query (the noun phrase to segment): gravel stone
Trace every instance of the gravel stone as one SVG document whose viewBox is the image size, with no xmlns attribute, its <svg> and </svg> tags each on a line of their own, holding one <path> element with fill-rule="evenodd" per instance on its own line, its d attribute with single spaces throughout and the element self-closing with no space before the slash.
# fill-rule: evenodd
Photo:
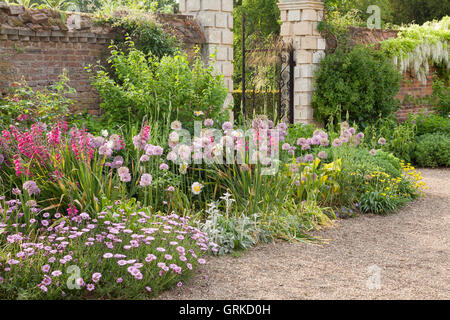
<svg viewBox="0 0 450 320">
<path fill-rule="evenodd" d="M 227 256 L 221 257 L 210 257 L 207 264 L 181 288 L 177 288 L 164 292 L 158 299 L 198 299 L 205 300 L 222 299 L 226 300 L 243 299 L 274 299 L 278 300 L 323 299 L 450 299 L 450 169 L 421 169 L 424 180 L 428 184 L 427 196 L 411 202 L 398 212 L 387 216 L 361 215 L 353 218 L 336 221 L 331 228 L 323 229 L 313 234 L 327 240 L 322 243 L 296 243 L 278 242 L 258 246 L 246 252 L 240 257 Z M 376 271 L 379 271 L 379 286 L 373 281 Z"/>
</svg>

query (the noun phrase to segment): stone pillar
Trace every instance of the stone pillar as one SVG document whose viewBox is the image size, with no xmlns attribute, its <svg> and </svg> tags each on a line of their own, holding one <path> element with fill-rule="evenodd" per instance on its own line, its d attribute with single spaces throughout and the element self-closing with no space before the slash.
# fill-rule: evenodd
<svg viewBox="0 0 450 320">
<path fill-rule="evenodd" d="M 210 54 L 216 54 L 214 67 L 217 73 L 223 75 L 225 85 L 229 91 L 225 106 L 232 104 L 233 100 L 232 94 L 233 90 L 233 75 L 234 71 L 233 60 L 233 33 L 231 30 L 233 27 L 233 18 L 232 14 L 233 8 L 233 0 L 179 0 L 180 13 L 187 15 L 191 15 L 195 17 L 202 27 L 205 34 L 206 41 L 202 50 L 202 54 L 204 61 L 210 63 Z"/>
<path fill-rule="evenodd" d="M 312 102 L 313 86 L 313 73 L 316 69 L 320 61 L 325 55 L 325 51 L 326 41 L 320 34 L 317 29 L 318 22 L 323 20 L 324 12 L 324 6 L 322 0 L 279 0 L 279 5 L 282 23 L 281 30 L 281 36 L 285 42 L 292 42 L 295 52 L 294 57 L 296 64 L 294 75 L 294 122 L 310 123 L 314 123 L 313 114 Z"/>
</svg>

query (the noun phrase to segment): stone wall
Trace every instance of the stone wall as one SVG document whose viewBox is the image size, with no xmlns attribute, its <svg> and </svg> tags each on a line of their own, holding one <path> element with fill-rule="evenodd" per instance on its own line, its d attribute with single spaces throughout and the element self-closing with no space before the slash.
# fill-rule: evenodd
<svg viewBox="0 0 450 320">
<path fill-rule="evenodd" d="M 295 60 L 296 64 L 294 72 L 294 122 L 314 123 L 313 115 L 312 100 L 313 90 L 313 74 L 317 67 L 319 62 L 325 55 L 326 42 L 317 29 L 318 22 L 323 20 L 324 10 L 323 2 L 319 0 L 280 0 L 278 5 L 280 9 L 282 25 L 281 28 L 281 35 L 284 41 L 293 45 L 295 52 Z"/>
<path fill-rule="evenodd" d="M 233 101 L 232 93 L 234 88 L 233 83 L 234 66 L 233 63 L 234 56 L 233 51 L 233 32 L 231 31 L 233 27 L 233 18 L 232 14 L 233 8 L 233 0 L 179 0 L 180 13 L 193 16 L 201 25 L 205 35 L 205 44 L 203 47 L 203 56 L 206 62 L 211 62 L 209 58 L 212 54 L 216 54 L 214 65 L 216 72 L 224 76 L 224 82 L 229 92 L 225 105 L 231 104 Z"/>
<path fill-rule="evenodd" d="M 95 26 L 91 15 L 76 15 L 68 12 L 63 15 L 59 12 L 46 9 L 42 10 L 30 10 L 14 5 L 10 6 L 0 2 L 0 92 L 5 93 L 10 84 L 24 78 L 32 88 L 41 89 L 55 82 L 64 69 L 68 72 L 70 84 L 77 92 L 74 98 L 77 102 L 73 110 L 87 110 L 92 114 L 98 114 L 100 100 L 95 90 L 90 84 L 89 75 L 85 69 L 89 64 L 94 65 L 105 58 L 108 54 L 108 47 L 114 34 L 109 26 Z M 205 39 L 198 23 L 191 17 L 180 15 L 158 15 L 157 20 L 164 29 L 174 35 L 185 45 L 185 49 L 189 52 L 193 51 L 194 46 L 201 46 Z"/>
</svg>

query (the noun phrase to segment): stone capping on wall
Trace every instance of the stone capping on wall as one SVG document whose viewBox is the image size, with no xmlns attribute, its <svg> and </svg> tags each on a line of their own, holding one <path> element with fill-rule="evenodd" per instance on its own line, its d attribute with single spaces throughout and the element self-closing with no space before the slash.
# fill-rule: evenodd
<svg viewBox="0 0 450 320">
<path fill-rule="evenodd" d="M 32 41 L 37 42 L 41 41 L 62 42 L 98 43 L 101 44 L 109 43 L 114 38 L 114 34 L 109 26 L 105 25 L 99 26 L 94 23 L 93 15 L 85 13 L 64 12 L 64 13 L 48 9 L 27 9 L 22 6 L 16 5 L 9 5 L 0 1 L 0 40 L 25 41 Z M 177 38 L 181 43 L 189 45 L 201 45 L 205 43 L 205 36 L 199 24 L 194 17 L 177 14 L 156 14 L 155 17 L 156 22 L 162 25 L 163 29 Z"/>
<path fill-rule="evenodd" d="M 289 10 L 306 9 L 323 10 L 323 3 L 316 1 L 318 0 L 312 1 L 303 1 L 299 2 L 295 0 L 293 1 L 286 0 L 284 0 L 279 1 L 278 6 L 280 10 Z"/>
<path fill-rule="evenodd" d="M 0 40 L 27 41 L 75 42 L 86 43 L 98 43 L 102 44 L 108 42 L 113 36 L 110 28 L 95 26 L 90 15 L 70 12 L 64 12 L 65 18 L 64 20 L 61 12 L 48 9 L 41 9 L 37 10 L 31 9 L 27 9 L 19 5 L 9 5 L 0 1 Z M 75 14 L 77 22 L 75 25 Z"/>
</svg>

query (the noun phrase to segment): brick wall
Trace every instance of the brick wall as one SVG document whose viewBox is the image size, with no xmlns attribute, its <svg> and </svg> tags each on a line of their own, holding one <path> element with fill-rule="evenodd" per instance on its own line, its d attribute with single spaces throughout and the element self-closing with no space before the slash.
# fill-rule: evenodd
<svg viewBox="0 0 450 320">
<path fill-rule="evenodd" d="M 396 97 L 402 101 L 408 96 L 415 98 L 421 98 L 425 96 L 429 95 L 433 93 L 432 85 L 433 81 L 433 74 L 435 70 L 434 68 L 430 68 L 430 72 L 427 77 L 426 85 L 414 77 L 414 71 L 407 72 L 404 76 L 399 93 Z M 424 109 L 426 113 L 430 111 L 427 105 L 420 104 L 416 104 L 412 102 L 408 102 L 408 98 L 402 105 L 402 108 L 395 113 L 400 121 L 404 121 L 408 118 L 408 114 L 421 112 Z"/>
<path fill-rule="evenodd" d="M 84 14 L 76 17 L 68 12 L 67 19 L 61 19 L 61 13 L 49 10 L 27 10 L 20 6 L 10 6 L 0 2 L 0 93 L 6 94 L 8 87 L 14 82 L 24 78 L 32 88 L 40 89 L 54 83 L 62 73 L 63 69 L 67 70 L 70 81 L 69 85 L 76 90 L 74 111 L 87 110 L 92 114 L 98 114 L 100 100 L 95 90 L 90 84 L 89 75 L 84 68 L 90 64 L 94 65 L 99 61 L 104 61 L 108 54 L 108 47 L 114 35 L 109 26 L 95 26 L 91 16 Z M 176 36 L 185 45 L 185 49 L 189 52 L 197 45 L 201 46 L 204 41 L 204 36 L 197 22 L 191 17 L 180 15 L 160 15 L 156 19 L 166 31 Z"/>
</svg>

